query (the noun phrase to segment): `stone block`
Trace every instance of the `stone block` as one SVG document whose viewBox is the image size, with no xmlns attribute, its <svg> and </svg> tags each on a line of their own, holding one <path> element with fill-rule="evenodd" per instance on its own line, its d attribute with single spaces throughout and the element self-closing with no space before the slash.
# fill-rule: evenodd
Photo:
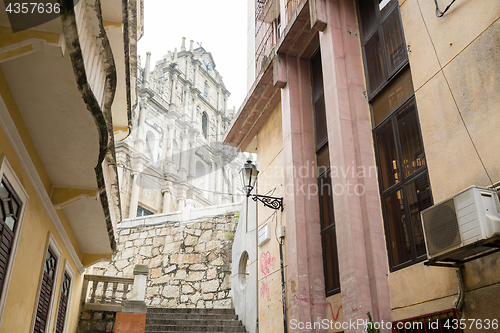
<svg viewBox="0 0 500 333">
<path fill-rule="evenodd" d="M 214 260 L 210 263 L 210 265 L 215 266 L 219 266 L 223 265 L 224 262 L 221 256 L 220 256 Z"/>
<path fill-rule="evenodd" d="M 184 240 L 184 245 L 189 246 L 196 245 L 198 242 L 198 237 L 189 235 L 188 234 Z"/>
<path fill-rule="evenodd" d="M 93 330 L 99 332 L 104 332 L 105 328 L 105 322 L 101 321 L 96 321 L 98 322 L 94 322 L 92 326 Z"/>
<path fill-rule="evenodd" d="M 150 261 L 149 266 L 150 268 L 154 268 L 158 267 L 162 265 L 162 257 L 160 256 L 153 256 L 153 257 Z"/>
<path fill-rule="evenodd" d="M 207 222 L 203 222 L 202 225 L 202 229 L 212 229 L 214 228 L 214 224 L 212 223 Z"/>
<path fill-rule="evenodd" d="M 154 287 L 148 286 L 146 289 L 146 294 L 148 298 L 150 298 L 159 293 L 160 288 L 158 287 Z"/>
<path fill-rule="evenodd" d="M 140 248 L 139 253 L 141 255 L 145 257 L 151 257 L 152 253 L 152 249 L 151 246 L 144 246 Z"/>
<path fill-rule="evenodd" d="M 90 321 L 85 320 L 81 320 L 79 323 L 77 331 L 77 333 L 85 333 L 90 332 Z"/>
<path fill-rule="evenodd" d="M 203 255 L 199 254 L 172 254 L 171 257 L 171 261 L 172 263 L 185 264 L 190 264 L 203 262 Z"/>
<path fill-rule="evenodd" d="M 124 260 L 122 260 L 116 261 L 115 265 L 118 270 L 121 271 L 127 266 L 130 264 L 128 260 L 126 259 Z"/>
<path fill-rule="evenodd" d="M 167 298 L 178 298 L 180 294 L 178 286 L 165 286 L 163 291 L 162 295 Z"/>
<path fill-rule="evenodd" d="M 207 268 L 208 267 L 204 264 L 193 264 L 189 266 L 189 270 L 198 271 L 202 270 L 206 270 Z"/>
<path fill-rule="evenodd" d="M 186 284 L 182 286 L 182 294 L 192 294 L 196 291 L 191 287 L 193 286 L 191 286 L 187 284 Z"/>
<path fill-rule="evenodd" d="M 231 277 L 228 273 L 224 278 L 222 283 L 221 286 L 221 290 L 230 290 L 231 288 Z"/>
<path fill-rule="evenodd" d="M 217 270 L 214 268 L 210 268 L 209 270 L 208 268 L 207 275 L 207 279 L 215 279 L 217 276 Z"/>
<path fill-rule="evenodd" d="M 226 299 L 224 300 L 218 300 L 213 302 L 214 309 L 215 308 L 231 308 L 231 299 Z"/>
<path fill-rule="evenodd" d="M 201 283 L 201 288 L 203 293 L 212 292 L 214 292 L 218 290 L 219 288 L 219 284 L 220 284 L 219 280 L 215 279 L 211 280 L 204 282 Z"/>
<path fill-rule="evenodd" d="M 101 320 L 103 317 L 103 313 L 99 311 L 100 312 L 94 312 L 93 319 L 97 320 Z"/>
<path fill-rule="evenodd" d="M 145 239 L 142 239 L 140 238 L 133 241 L 133 246 L 136 247 L 140 247 L 145 244 Z"/>
<path fill-rule="evenodd" d="M 171 241 L 173 242 L 166 242 L 163 251 L 164 254 L 171 254 L 178 253 L 180 249 L 180 242 L 175 242 Z"/>
<path fill-rule="evenodd" d="M 130 229 L 117 229 L 119 230 L 118 232 L 120 236 L 122 236 L 129 235 L 130 233 Z"/>
<path fill-rule="evenodd" d="M 139 238 L 139 233 L 133 233 L 133 232 L 129 235 L 128 240 L 131 241 L 135 240 Z"/>
<path fill-rule="evenodd" d="M 83 311 L 81 317 L 81 319 L 86 320 L 90 319 L 91 317 L 91 313 L 87 311 Z"/>
<path fill-rule="evenodd" d="M 182 269 L 178 269 L 180 270 L 177 270 L 175 277 L 175 279 L 180 280 L 185 280 L 186 278 L 186 270 Z"/>
<path fill-rule="evenodd" d="M 166 274 L 170 273 L 176 270 L 177 268 L 177 266 L 175 265 L 171 265 L 167 267 L 166 267 L 164 271 L 165 271 Z M 163 263 L 165 264 L 165 262 Z M 163 266 L 165 267 L 165 265 Z"/>
<path fill-rule="evenodd" d="M 204 279 L 205 272 L 203 271 L 193 271 L 189 273 L 189 274 L 185 280 L 188 281 L 200 281 Z"/>
<path fill-rule="evenodd" d="M 155 268 L 151 270 L 151 277 L 153 278 L 157 278 L 163 275 L 162 268 Z"/>
<path fill-rule="evenodd" d="M 120 254 L 122 259 L 129 259 L 133 257 L 134 255 L 134 249 L 131 241 L 130 243 L 129 241 L 130 245 L 131 246 L 126 246 L 126 249 L 122 252 Z"/>
<path fill-rule="evenodd" d="M 114 265 L 110 264 L 106 269 L 104 273 L 104 275 L 109 276 L 117 276 L 118 271 Z"/>
<path fill-rule="evenodd" d="M 206 248 L 206 244 L 199 244 L 195 246 L 194 251 L 200 253 L 205 252 Z"/>
<path fill-rule="evenodd" d="M 161 246 L 165 244 L 165 238 L 163 237 L 154 237 L 153 240 L 153 247 L 157 247 Z"/>
<path fill-rule="evenodd" d="M 206 232 L 205 230 L 199 238 L 199 242 L 202 243 L 206 243 L 212 240 L 212 230 L 207 230 Z"/>
<path fill-rule="evenodd" d="M 218 242 L 214 241 L 209 241 L 206 245 L 206 251 L 208 251 L 218 248 L 219 244 Z"/>
<path fill-rule="evenodd" d="M 206 300 L 213 300 L 214 296 L 214 294 L 212 293 L 204 293 L 203 295 L 203 299 Z"/>
</svg>

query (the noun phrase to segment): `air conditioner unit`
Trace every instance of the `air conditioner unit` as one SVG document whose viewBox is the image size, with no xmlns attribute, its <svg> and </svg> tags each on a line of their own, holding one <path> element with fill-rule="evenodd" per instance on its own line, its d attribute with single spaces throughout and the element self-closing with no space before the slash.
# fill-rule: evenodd
<svg viewBox="0 0 500 333">
<path fill-rule="evenodd" d="M 500 204 L 498 196 L 495 190 L 472 186 L 439 203 L 421 212 L 422 223 L 427 251 L 429 259 L 438 257 L 442 258 L 449 254 L 451 255 L 446 259 L 460 260 L 485 251 L 492 248 L 477 246 L 467 246 L 483 240 L 487 240 L 500 234 Z M 454 251 L 461 248 L 465 251 Z"/>
</svg>

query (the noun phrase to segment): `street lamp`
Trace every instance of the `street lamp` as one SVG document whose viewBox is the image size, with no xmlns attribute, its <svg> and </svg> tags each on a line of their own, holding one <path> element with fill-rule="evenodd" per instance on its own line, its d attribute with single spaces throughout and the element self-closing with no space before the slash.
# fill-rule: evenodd
<svg viewBox="0 0 500 333">
<path fill-rule="evenodd" d="M 255 194 L 250 194 L 253 189 L 259 172 L 254 164 L 252 164 L 250 158 L 243 167 L 240 172 L 241 172 L 242 179 L 246 193 L 247 198 L 251 196 L 254 201 L 260 200 L 265 206 L 276 210 L 279 209 L 283 212 L 283 198 L 272 197 L 268 196 Z"/>
<path fill-rule="evenodd" d="M 247 198 L 251 196 L 255 203 L 258 199 L 266 206 L 275 210 L 279 209 L 283 212 L 283 197 L 279 198 L 255 194 L 251 194 L 255 184 L 259 172 L 254 164 L 253 165 L 249 158 L 241 170 L 242 179 Z M 280 238 L 279 244 L 280 260 L 281 281 L 282 291 L 282 303 L 283 313 L 284 333 L 288 332 L 286 309 L 286 298 L 285 285 L 284 272 L 283 249 L 283 243 L 284 233 Z M 248 199 L 247 201 L 247 215 L 248 213 Z M 247 222 L 248 220 L 248 214 L 247 216 Z"/>
</svg>

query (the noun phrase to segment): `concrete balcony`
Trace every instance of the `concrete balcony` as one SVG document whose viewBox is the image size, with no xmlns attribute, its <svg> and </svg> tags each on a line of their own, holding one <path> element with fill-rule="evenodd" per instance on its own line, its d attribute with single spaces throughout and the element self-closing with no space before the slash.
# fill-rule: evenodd
<svg viewBox="0 0 500 333">
<path fill-rule="evenodd" d="M 2 120 L 9 129 L 8 138 L 17 149 L 16 154 L 25 158 L 27 171 L 36 187 L 37 195 L 44 200 L 44 207 L 75 262 L 79 264 L 79 270 L 97 260 L 110 257 L 116 246 L 115 240 L 116 226 L 121 218 L 117 171 L 114 158 L 114 141 L 128 136 L 131 120 L 131 109 L 135 104 L 135 44 L 142 27 L 141 0 L 106 0 L 101 7 L 100 2 L 81 0 L 73 8 L 73 0 L 62 0 L 61 16 L 32 28 L 13 32 L 3 4 L 0 4 L 0 76 L 6 78 L 2 84 L 13 98 L 6 101 L 8 108 L 0 108 Z"/>
</svg>

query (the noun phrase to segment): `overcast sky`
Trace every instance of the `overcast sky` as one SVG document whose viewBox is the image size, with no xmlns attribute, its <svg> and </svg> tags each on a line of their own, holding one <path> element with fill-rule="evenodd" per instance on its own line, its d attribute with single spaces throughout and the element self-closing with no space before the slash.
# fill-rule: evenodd
<svg viewBox="0 0 500 333">
<path fill-rule="evenodd" d="M 200 44 L 212 55 L 216 64 L 216 68 L 222 76 L 225 85 L 231 94 L 228 103 L 228 108 L 235 106 L 237 111 L 246 95 L 246 0 L 145 0 L 144 35 L 138 43 L 138 53 L 141 57 L 142 66 L 144 66 L 147 50 L 152 53 L 152 66 L 166 54 L 176 48 L 180 50 L 182 37 L 186 37 L 186 48 L 189 49 L 189 41 L 194 40 L 195 49 Z"/>
</svg>

